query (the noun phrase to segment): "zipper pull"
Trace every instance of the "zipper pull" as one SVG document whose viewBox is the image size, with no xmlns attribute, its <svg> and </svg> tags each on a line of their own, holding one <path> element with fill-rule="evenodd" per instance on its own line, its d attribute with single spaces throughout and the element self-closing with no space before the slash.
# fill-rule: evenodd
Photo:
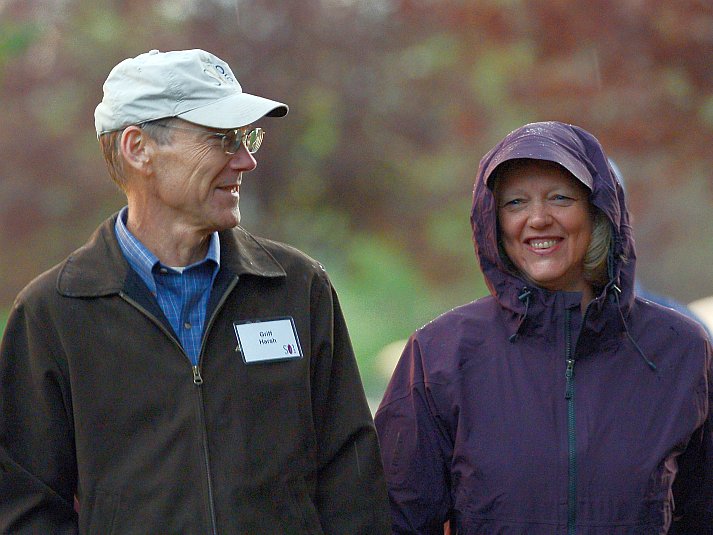
<svg viewBox="0 0 713 535">
<path fill-rule="evenodd" d="M 566 377 L 566 390 L 565 399 L 572 399 L 572 382 L 574 374 L 574 366 L 575 362 L 574 359 L 567 359 L 567 366 L 565 375 Z"/>
<path fill-rule="evenodd" d="M 193 380 L 194 384 L 199 385 L 203 383 L 202 375 L 201 377 L 199 366 L 195 365 L 197 366 L 193 366 Z"/>
</svg>

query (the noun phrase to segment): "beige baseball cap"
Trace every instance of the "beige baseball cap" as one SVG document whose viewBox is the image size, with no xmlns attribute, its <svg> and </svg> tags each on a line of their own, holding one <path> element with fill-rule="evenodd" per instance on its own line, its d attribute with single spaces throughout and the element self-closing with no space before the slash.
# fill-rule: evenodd
<svg viewBox="0 0 713 535">
<path fill-rule="evenodd" d="M 162 52 L 155 50 L 124 60 L 113 68 L 103 86 L 104 97 L 95 110 L 95 126 L 97 135 L 121 129 L 127 126 L 167 117 L 176 117 L 207 127 L 219 129 L 236 128 L 247 125 L 265 116 L 281 117 L 287 114 L 289 108 L 286 104 L 243 92 L 241 86 L 227 63 L 210 53 L 199 49 Z"/>
</svg>

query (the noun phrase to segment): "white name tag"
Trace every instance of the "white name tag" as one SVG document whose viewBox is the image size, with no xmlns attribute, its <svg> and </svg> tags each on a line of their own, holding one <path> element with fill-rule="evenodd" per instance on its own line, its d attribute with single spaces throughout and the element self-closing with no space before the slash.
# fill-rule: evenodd
<svg viewBox="0 0 713 535">
<path fill-rule="evenodd" d="M 238 344 L 236 350 L 241 352 L 244 361 L 248 364 L 263 362 L 295 359 L 299 359 L 303 356 L 293 318 L 289 317 L 260 321 L 233 322 L 233 324 Z"/>
</svg>

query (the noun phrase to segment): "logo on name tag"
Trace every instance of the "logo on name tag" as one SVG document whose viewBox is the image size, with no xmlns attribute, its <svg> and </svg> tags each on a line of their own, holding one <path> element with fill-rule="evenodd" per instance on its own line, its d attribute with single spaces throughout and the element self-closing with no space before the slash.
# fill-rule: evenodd
<svg viewBox="0 0 713 535">
<path fill-rule="evenodd" d="M 237 341 L 236 351 L 240 352 L 246 364 L 298 359 L 303 356 L 293 317 L 284 317 L 265 320 L 251 320 L 233 323 Z"/>
</svg>

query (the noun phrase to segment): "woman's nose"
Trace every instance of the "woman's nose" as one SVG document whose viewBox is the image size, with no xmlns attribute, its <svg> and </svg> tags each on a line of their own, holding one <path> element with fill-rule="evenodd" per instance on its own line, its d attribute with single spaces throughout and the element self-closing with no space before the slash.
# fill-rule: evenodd
<svg viewBox="0 0 713 535">
<path fill-rule="evenodd" d="M 552 218 L 547 205 L 544 203 L 536 202 L 531 205 L 531 209 L 528 222 L 531 227 L 536 228 L 540 228 L 545 227 L 551 224 Z"/>
</svg>

